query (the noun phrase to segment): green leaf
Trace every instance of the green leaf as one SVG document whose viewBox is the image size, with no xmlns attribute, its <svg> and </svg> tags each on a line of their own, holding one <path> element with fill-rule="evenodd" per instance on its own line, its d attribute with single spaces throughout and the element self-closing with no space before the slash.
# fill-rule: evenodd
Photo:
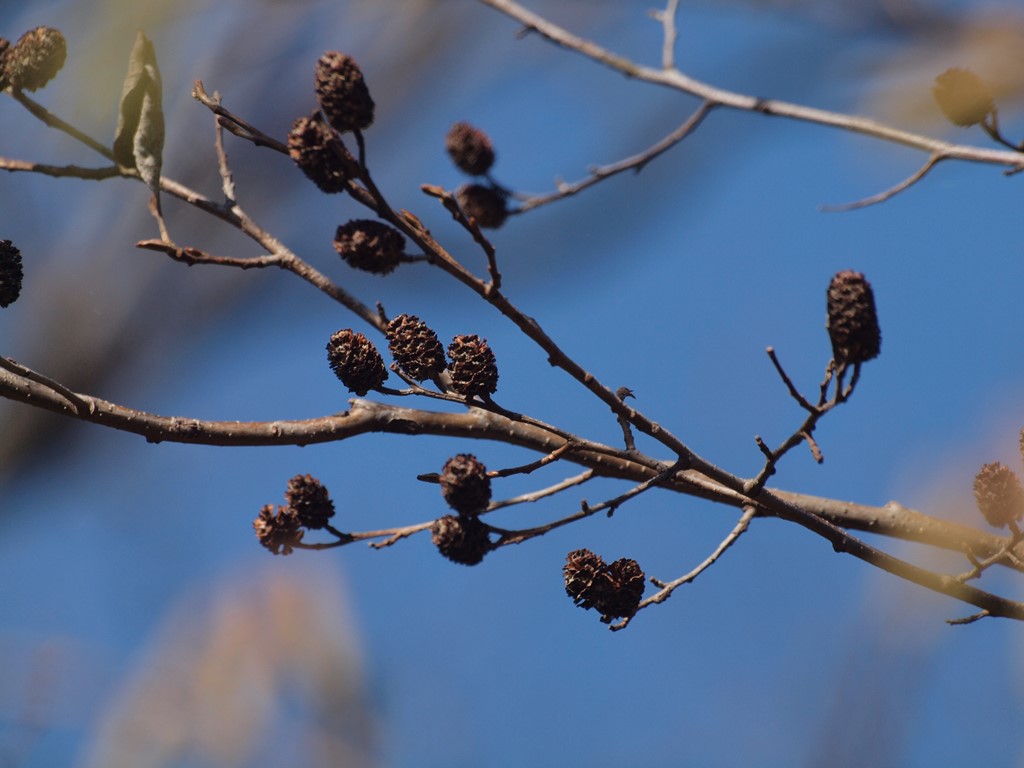
<svg viewBox="0 0 1024 768">
<path fill-rule="evenodd" d="M 115 160 L 123 166 L 137 168 L 141 177 L 154 194 L 158 196 L 164 140 L 164 117 L 162 107 L 162 82 L 152 42 L 140 31 L 137 36 L 129 61 L 128 71 L 123 87 L 118 121 L 113 148 Z"/>
</svg>

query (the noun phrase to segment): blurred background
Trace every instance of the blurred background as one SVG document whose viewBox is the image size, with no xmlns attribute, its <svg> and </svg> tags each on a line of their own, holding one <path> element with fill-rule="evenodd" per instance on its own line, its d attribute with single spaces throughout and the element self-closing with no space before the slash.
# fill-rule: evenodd
<svg viewBox="0 0 1024 768">
<path fill-rule="evenodd" d="M 328 446 L 235 449 L 159 444 L 5 403 L 0 406 L 1 766 L 383 766 L 389 768 L 588 765 L 690 766 L 1024 765 L 1019 713 L 1024 695 L 1024 627 L 1001 620 L 947 627 L 970 609 L 877 572 L 794 526 L 760 520 L 714 569 L 616 634 L 566 599 L 560 573 L 566 552 L 581 547 L 638 561 L 648 575 L 670 580 L 701 562 L 735 523 L 735 511 L 660 492 L 465 568 L 442 559 L 424 535 L 379 552 L 361 546 L 275 558 L 259 547 L 250 525 L 261 505 L 281 502 L 289 477 L 310 472 L 332 491 L 339 529 L 361 530 L 429 520 L 447 511 L 436 487 L 415 480 L 463 451 L 498 469 L 535 458 L 503 445 L 378 435 Z M 1024 270 L 1018 229 L 1020 180 L 992 167 L 944 163 L 913 189 L 878 207 L 830 214 L 820 207 L 865 198 L 907 177 L 926 159 L 918 153 L 833 130 L 721 110 L 685 142 L 645 169 L 511 221 L 494 234 L 507 294 L 607 385 L 633 388 L 640 408 L 723 468 L 752 475 L 761 461 L 753 436 L 777 445 L 802 419 L 763 352 L 771 344 L 803 391 L 814 391 L 831 353 L 824 327 L 825 287 L 838 269 L 862 270 L 874 286 L 883 332 L 882 357 L 868 364 L 853 401 L 829 416 L 818 431 L 824 465 L 796 450 L 773 479 L 778 487 L 877 505 L 893 499 L 938 516 L 978 524 L 970 484 L 982 462 L 1019 463 L 1017 441 L 1024 419 L 1024 360 L 1015 347 Z M 360 63 L 379 109 L 367 136 L 369 165 L 394 206 L 413 210 L 455 255 L 483 274 L 482 255 L 419 184 L 461 185 L 443 149 L 450 124 L 464 119 L 489 132 L 499 153 L 494 176 L 513 189 L 535 193 L 648 147 L 687 118 L 695 100 L 637 83 L 518 31 L 517 24 L 470 0 L 35 0 L 0 4 L 0 36 L 13 40 L 39 24 L 61 28 L 70 46 L 67 66 L 35 99 L 91 135 L 110 142 L 128 55 L 139 28 L 154 41 L 163 76 L 168 137 L 163 173 L 219 198 L 212 116 L 189 96 L 195 78 L 266 132 L 283 139 L 293 119 L 314 108 L 313 63 L 327 49 L 347 51 Z M 183 266 L 132 245 L 156 234 L 143 185 L 0 175 L 0 235 L 22 249 L 26 276 L 21 299 L 0 315 L 0 351 L 83 392 L 158 414 L 245 420 L 308 418 L 344 410 L 349 395 L 327 368 L 323 348 L 332 332 L 359 322 L 288 273 Z M 993 88 L 1006 134 L 1021 139 L 1024 15 L 1016 2 L 917 0 L 681 2 L 677 62 L 688 74 L 726 88 L 875 117 L 909 129 L 985 146 L 984 134 L 948 125 L 930 99 L 934 77 L 949 67 L 971 67 Z M 499 403 L 613 444 L 622 436 L 606 409 L 556 370 L 499 315 L 425 265 L 406 265 L 386 279 L 349 270 L 330 247 L 336 226 L 365 214 L 349 200 L 321 195 L 285 157 L 228 138 L 240 201 L 260 224 L 365 302 L 420 315 L 445 339 L 463 332 L 486 336 L 499 358 Z M 531 8 L 644 64 L 660 62 L 661 32 L 648 1 L 560 0 Z M 0 156 L 57 164 L 104 165 L 102 160 L 0 97 Z M 235 256 L 260 253 L 237 233 L 165 199 L 167 222 L 177 242 Z M 495 525 L 526 528 L 623 491 L 619 483 L 595 482 L 554 499 L 495 515 Z M 575 471 L 557 466 L 494 484 L 496 499 L 546 486 Z M 967 564 L 889 540 L 885 549 L 955 573 Z M 981 585 L 1020 600 L 1020 579 L 993 571 Z"/>
</svg>

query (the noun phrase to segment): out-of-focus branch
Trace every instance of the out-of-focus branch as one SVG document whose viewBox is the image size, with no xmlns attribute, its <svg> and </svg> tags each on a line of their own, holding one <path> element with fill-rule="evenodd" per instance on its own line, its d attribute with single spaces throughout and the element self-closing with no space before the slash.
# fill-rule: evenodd
<svg viewBox="0 0 1024 768">
<path fill-rule="evenodd" d="M 956 144 L 890 126 L 868 118 L 824 110 L 779 100 L 758 98 L 716 87 L 691 77 L 675 68 L 654 68 L 637 63 L 576 35 L 526 8 L 513 0 L 478 0 L 522 24 L 529 31 L 538 33 L 552 42 L 587 57 L 631 78 L 680 91 L 695 96 L 707 104 L 827 126 L 924 151 L 934 158 L 932 165 L 940 160 L 951 159 L 997 165 L 1016 171 L 1024 169 L 1024 153 Z"/>
</svg>

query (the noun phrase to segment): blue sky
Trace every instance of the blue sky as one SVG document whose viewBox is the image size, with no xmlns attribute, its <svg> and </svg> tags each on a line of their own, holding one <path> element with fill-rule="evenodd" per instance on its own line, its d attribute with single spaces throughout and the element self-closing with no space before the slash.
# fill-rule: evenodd
<svg viewBox="0 0 1024 768">
<path fill-rule="evenodd" d="M 381 436 L 309 448 L 237 449 L 167 445 L 74 423 L 4 481 L 0 573 L 4 585 L 0 646 L 13 661 L 10 686 L 0 686 L 0 746 L 26 767 L 99 764 L 105 740 L 168 649 L 208 630 L 231 595 L 263 617 L 269 583 L 294 596 L 295 621 L 239 637 L 236 657 L 305 658 L 299 638 L 343 627 L 345 642 L 316 652 L 359 669 L 379 765 L 400 768 L 546 765 L 1018 765 L 1024 756 L 1018 729 L 1022 687 L 1021 627 L 995 619 L 953 629 L 943 622 L 970 610 L 875 571 L 792 525 L 760 520 L 714 569 L 615 635 L 568 602 L 559 579 L 565 553 L 585 545 L 610 559 L 633 556 L 651 576 L 672 579 L 701 561 L 735 522 L 735 511 L 655 491 L 603 517 L 494 554 L 472 570 L 442 560 L 422 536 L 377 553 L 358 546 L 276 559 L 258 548 L 249 525 L 261 505 L 281 500 L 289 476 L 311 472 L 333 491 L 341 528 L 364 529 L 428 519 L 446 512 L 437 490 L 414 480 L 457 452 L 472 451 L 493 469 L 525 462 L 527 454 L 501 445 Z M 823 213 L 819 206 L 868 196 L 910 174 L 924 157 L 832 130 L 723 111 L 641 174 L 621 176 L 576 198 L 515 218 L 494 235 L 508 295 L 603 381 L 635 390 L 638 406 L 706 457 L 739 474 L 757 471 L 756 434 L 777 444 L 801 419 L 763 352 L 772 344 L 804 391 L 815 388 L 831 352 L 824 329 L 825 287 L 838 269 L 862 270 L 874 286 L 883 333 L 882 357 L 868 364 L 854 399 L 825 419 L 818 434 L 824 465 L 797 449 L 772 481 L 778 487 L 879 505 L 893 499 L 938 516 L 973 521 L 971 481 L 981 463 L 999 460 L 1018 468 L 1017 438 L 1024 421 L 1024 362 L 1014 345 L 1024 273 L 1016 229 L 1019 179 L 988 167 L 946 163 L 916 187 L 883 205 L 848 213 Z M 162 66 L 168 113 L 166 172 L 215 193 L 210 116 L 187 96 L 194 78 L 275 136 L 313 105 L 312 64 L 323 49 L 344 49 L 359 60 L 380 110 L 367 138 L 371 169 L 394 204 L 415 211 L 455 255 L 482 272 L 483 258 L 418 185 L 463 183 L 442 150 L 447 126 L 463 118 L 490 132 L 499 153 L 494 175 L 511 188 L 534 191 L 645 148 L 686 118 L 694 100 L 630 81 L 532 37 L 515 40 L 516 25 L 473 3 L 338 3 L 187 2 L 148 29 Z M 322 348 L 332 332 L 357 321 L 287 274 L 180 267 L 131 246 L 154 233 L 141 186 L 0 176 L 0 237 L 13 239 L 26 255 L 26 293 L 0 319 L 5 353 L 47 372 L 65 347 L 88 351 L 111 335 L 129 339 L 92 394 L 158 413 L 225 419 L 305 418 L 342 410 L 348 397 L 325 365 Z M 230 141 L 242 201 L 268 229 L 365 301 L 423 316 L 443 337 L 476 332 L 492 342 L 501 373 L 498 401 L 599 440 L 616 441 L 619 428 L 606 409 L 556 370 L 498 314 L 421 264 L 382 279 L 349 271 L 329 248 L 335 226 L 363 214 L 352 202 L 321 196 L 284 159 Z M 756 5 L 682 4 L 680 64 L 693 75 L 736 90 L 853 112 L 871 111 L 877 93 L 908 80 L 926 93 L 936 72 L 899 70 L 900 55 L 923 44 L 916 33 L 826 23 Z M 112 133 L 119 72 L 144 13 L 96 2 L 33 2 L 0 10 L 1 35 L 11 38 L 37 23 L 58 26 L 68 37 L 72 63 L 37 99 L 101 137 Z M 661 41 L 644 3 L 568 2 L 535 6 L 620 52 L 654 64 Z M 322 723 L 307 718 L 309 681 L 284 695 L 273 724 L 278 750 L 254 755 L 186 752 L 152 765 L 327 765 L 321 753 L 287 750 Z M 0 155 L 88 163 L 87 152 L 41 129 L 8 99 L 0 100 Z M 531 525 L 625 490 L 606 481 L 503 516 L 497 525 Z M 221 252 L 249 253 L 245 243 L 168 205 L 171 231 Z M 496 496 L 513 495 L 564 476 L 550 466 L 530 477 L 495 482 Z M 911 127 L 984 145 L 986 138 L 925 115 Z M 40 736 L 24 723 L 29 690 L 40 693 Z M 981 583 L 1014 598 L 1020 588 L 1008 574 L 991 574 Z M 75 301 L 58 301 L 43 280 L 70 284 Z M 917 547 L 880 541 L 888 550 L 931 563 Z M 1012 106 L 1001 114 L 1010 130 L 1019 122 Z M 955 573 L 963 564 L 943 556 L 936 563 Z"/>
</svg>

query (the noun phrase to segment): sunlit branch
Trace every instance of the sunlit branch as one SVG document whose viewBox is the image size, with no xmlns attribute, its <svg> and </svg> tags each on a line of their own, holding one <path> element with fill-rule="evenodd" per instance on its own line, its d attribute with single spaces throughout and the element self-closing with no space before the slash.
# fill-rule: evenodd
<svg viewBox="0 0 1024 768">
<path fill-rule="evenodd" d="M 771 116 L 782 117 L 839 129 L 906 146 L 945 158 L 998 165 L 1013 169 L 1024 169 L 1024 155 L 1019 151 L 996 150 L 952 143 L 892 127 L 872 119 L 819 109 L 774 99 L 764 99 L 719 88 L 690 77 L 677 69 L 661 69 L 641 65 L 574 34 L 511 0 L 478 0 L 523 24 L 530 31 L 538 33 L 554 43 L 592 59 L 630 78 L 688 93 L 712 104 Z"/>
</svg>

